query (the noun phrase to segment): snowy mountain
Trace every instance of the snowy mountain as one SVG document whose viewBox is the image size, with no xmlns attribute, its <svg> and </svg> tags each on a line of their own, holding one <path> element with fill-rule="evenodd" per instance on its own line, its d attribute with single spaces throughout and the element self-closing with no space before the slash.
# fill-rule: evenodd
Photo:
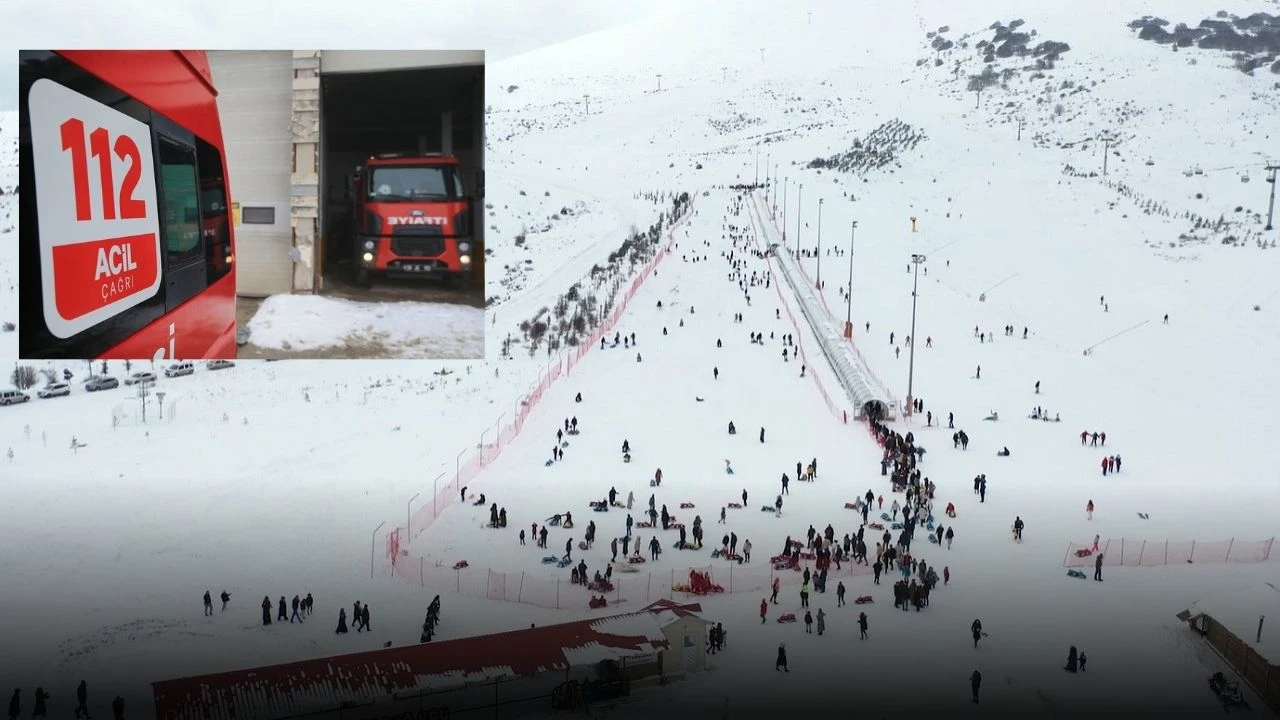
<svg viewBox="0 0 1280 720">
<path fill-rule="evenodd" d="M 871 434 L 843 416 L 850 409 L 776 266 L 750 254 L 770 242 L 786 208 L 786 247 L 807 250 L 800 262 L 840 327 L 849 313 L 857 350 L 896 396 L 922 398 L 933 425 L 918 416 L 891 424 L 928 449 L 920 469 L 958 509 L 953 550 L 917 540 L 916 554 L 953 575 L 922 613 L 893 611 L 889 589 L 862 573 L 841 576 L 852 596 L 873 595 L 873 605 L 837 609 L 829 592 L 811 601 L 830 615 L 821 639 L 773 618 L 799 609 L 792 580 L 759 624 L 760 587 L 701 598 L 705 615 L 730 630 L 727 653 L 711 657 L 713 670 L 668 687 L 639 689 L 613 716 L 651 715 L 656 707 L 760 708 L 769 694 L 802 703 L 810 687 L 871 706 L 971 712 L 966 681 L 976 667 L 984 674 L 983 706 L 1061 714 L 1218 712 L 1202 678 L 1222 665 L 1173 616 L 1203 596 L 1259 584 L 1276 566 L 1257 562 L 1280 507 L 1267 413 L 1280 402 L 1280 384 L 1268 380 L 1280 356 L 1277 232 L 1263 230 L 1268 200 L 1263 166 L 1275 163 L 1276 76 L 1256 52 L 1156 42 L 1151 16 L 1190 27 L 1280 13 L 1275 3 L 1190 0 L 1177 6 L 1125 0 L 1048 4 L 1006 0 L 788 4 L 713 1 L 636 20 L 489 66 L 489 362 L 256 363 L 159 382 L 165 408 L 124 389 L 0 408 L 0 446 L 14 450 L 0 478 L 0 563 L 5 608 L 0 633 L 21 650 L 0 658 L 0 676 L 23 688 L 88 677 L 98 704 L 117 692 L 146 709 L 151 680 L 415 643 L 427 599 L 442 594 L 445 638 L 572 620 L 587 614 L 585 589 L 564 587 L 564 600 L 493 601 L 494 577 L 552 589 L 569 571 L 540 563 L 582 532 L 554 529 L 546 550 L 520 546 L 515 532 L 568 509 L 600 529 L 586 562 L 602 571 L 627 513 L 588 511 L 612 487 L 635 494 L 638 520 L 651 493 L 683 520 L 701 514 L 713 547 L 728 530 L 756 545 L 750 572 L 699 552 L 671 550 L 674 532 L 660 534 L 665 553 L 639 576 L 680 578 L 690 567 L 755 578 L 785 539 L 832 523 L 839 538 L 860 524 L 845 504 L 869 489 L 893 502 Z M 509 530 L 485 530 L 489 506 L 442 505 L 403 547 L 423 582 L 390 576 L 384 537 L 437 494 L 457 499 L 455 481 L 479 447 L 490 459 L 466 486 L 512 514 Z M 259 626 L 258 598 L 315 592 L 319 624 Z M 1105 583 L 1066 577 L 1063 554 L 1097 536 L 1109 543 Z M 848 689 L 848 657 L 863 657 L 858 685 L 893 688 L 905 666 L 924 691 L 906 700 Z M 337 609 L 357 599 L 373 605 L 376 633 L 334 636 Z M 816 483 L 792 482 L 781 517 L 757 511 L 780 491 L 778 477 L 814 457 L 821 467 Z M 621 315 L 606 335 L 636 333 L 637 347 L 581 346 L 612 311 Z M 1100 672 L 1079 676 L 1057 670 L 1071 644 L 1087 652 Z M 577 416 L 583 429 L 551 467 L 545 464 L 565 419 Z M 1195 562 L 1153 560 L 1164 543 L 1212 548 Z M 616 598 L 640 607 L 653 591 L 619 571 Z M 234 598 L 226 613 L 199 616 L 199 595 L 227 588 Z M 773 271 L 769 286 L 740 288 L 724 255 L 733 251 L 747 277 Z M 779 643 L 786 643 L 794 671 L 783 684 L 768 666 Z M 946 414 L 973 439 L 968 451 L 950 448 Z M 776 165 L 777 184 L 746 199 L 726 186 L 766 182 Z M 719 527 L 719 509 L 747 489 L 752 500 Z M 636 272 L 662 257 L 621 313 Z M 781 335 L 794 335 L 805 357 L 783 359 Z M 913 329 L 911 255 L 922 255 Z M 1119 452 L 1124 470 L 1103 477 L 1098 461 Z M 974 650 L 967 629 L 976 616 L 990 635 Z M 1081 446 L 1083 431 L 1107 431 L 1106 447 Z M 534 406 L 514 437 L 501 433 L 527 405 Z M 857 640 L 856 612 L 870 615 L 870 639 Z M 990 479 L 984 503 L 970 489 L 978 473 Z M 1015 516 L 1027 523 L 1022 544 L 1009 537 Z M 676 218 L 680 194 L 692 196 L 692 213 Z M 624 438 L 636 449 L 629 465 L 617 457 Z M 1063 422 L 1028 420 L 1039 405 Z"/>
</svg>

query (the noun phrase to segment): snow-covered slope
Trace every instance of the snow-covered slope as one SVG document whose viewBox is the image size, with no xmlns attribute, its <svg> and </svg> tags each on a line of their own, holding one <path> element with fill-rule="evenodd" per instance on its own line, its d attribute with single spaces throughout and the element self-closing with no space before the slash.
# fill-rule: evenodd
<svg viewBox="0 0 1280 720">
<path fill-rule="evenodd" d="M 923 253 L 917 312 L 913 391 L 936 417 L 952 412 L 974 440 L 966 453 L 946 447 L 952 431 L 903 422 L 929 450 L 922 470 L 959 509 L 954 550 L 916 549 L 954 576 L 921 614 L 894 612 L 886 587 L 853 577 L 849 593 L 874 595 L 865 683 L 890 688 L 910 666 L 920 706 L 944 698 L 951 716 L 969 711 L 967 679 L 976 666 L 985 674 L 983 709 L 1110 713 L 1120 697 L 1134 717 L 1168 706 L 1217 713 L 1202 678 L 1217 665 L 1172 617 L 1200 597 L 1256 584 L 1274 574 L 1274 564 L 1109 567 L 1105 584 L 1065 578 L 1062 557 L 1069 543 L 1102 538 L 1243 543 L 1273 536 L 1280 499 L 1266 418 L 1280 400 L 1280 384 L 1268 380 L 1280 356 L 1276 234 L 1260 235 L 1267 199 L 1260 166 L 1275 160 L 1274 74 L 1241 74 L 1229 53 L 1141 41 L 1128 22 L 1169 8 L 1133 0 L 1052 5 L 999 0 L 789 4 L 714 0 L 560 44 L 489 66 L 490 362 L 482 365 L 385 362 L 253 364 L 159 383 L 177 413 L 144 428 L 110 424 L 140 401 L 124 390 L 0 408 L 0 445 L 15 451 L 0 477 L 0 577 L 5 578 L 0 634 L 22 650 L 0 658 L 0 675 L 25 688 L 81 676 L 146 708 L 146 680 L 416 641 L 426 599 L 443 593 L 445 638 L 573 618 L 586 610 L 563 613 L 451 594 L 449 587 L 408 587 L 387 575 L 382 535 L 451 478 L 476 444 L 513 416 L 548 364 L 546 351 L 495 357 L 508 335 L 526 350 L 532 339 L 521 328 L 671 205 L 664 193 L 697 193 L 697 218 L 624 315 L 619 331 L 636 332 L 641 352 L 595 349 L 545 396 L 520 436 L 469 486 L 509 509 L 512 527 L 502 535 L 481 528 L 488 508 L 451 507 L 408 549 L 429 560 L 561 580 L 514 533 L 566 508 L 601 527 L 587 563 L 599 570 L 626 514 L 586 511 L 611 486 L 672 507 L 694 501 L 714 543 L 725 529 L 752 540 L 758 563 L 809 526 L 857 529 L 843 503 L 870 487 L 892 498 L 866 430 L 836 422 L 776 338 L 790 330 L 774 289 L 751 288 L 751 305 L 727 275 L 731 194 L 723 186 L 784 176 L 788 242 L 820 251 L 802 261 L 841 322 L 849 270 L 851 225 L 855 342 L 879 377 L 906 397 L 912 311 L 910 254 Z M 746 688 L 780 688 L 768 664 L 779 642 L 789 645 L 793 711 L 811 687 L 846 687 L 850 675 L 834 651 L 858 643 L 852 612 L 819 595 L 831 637 L 807 637 L 800 625 L 759 624 L 755 592 L 703 598 L 706 615 L 730 629 L 729 652 L 712 658 L 714 670 L 664 690 L 641 690 L 617 716 L 654 712 L 653 702 L 752 707 Z M 979 95 L 967 87 L 986 65 L 975 46 L 1015 20 L 1038 41 L 1066 42 L 1050 69 L 1033 56 L 993 60 L 998 79 Z M 748 487 L 753 501 L 777 494 L 779 475 L 817 456 L 820 481 L 793 485 L 783 518 L 745 510 L 718 527 L 718 508 Z M 258 598 L 315 592 L 319 625 L 258 627 Z M 1275 4 L 1195 0 L 1166 17 L 1193 26 L 1223 10 L 1243 16 Z M 333 636 L 336 609 L 358 599 L 373 604 L 377 634 Z M 585 427 L 557 467 L 543 467 L 556 427 L 575 414 Z M 667 553 L 648 569 L 678 573 L 714 562 L 703 553 Z M 1104 672 L 1067 676 L 1056 664 L 1074 643 Z M 198 596 L 225 587 L 234 593 L 228 613 L 201 618 Z M 1124 455 L 1123 472 L 1103 479 L 1097 462 L 1112 451 Z M 966 629 L 979 616 L 992 636 L 973 650 Z M 1107 449 L 1079 446 L 1084 429 L 1108 431 Z M 618 464 L 616 446 L 626 437 L 638 448 L 633 465 Z M 1034 405 L 1062 415 L 1061 425 L 1024 419 Z M 1027 522 L 1026 542 L 1014 545 L 1007 530 L 1015 515 Z M 991 479 L 985 504 L 969 492 L 976 473 Z M 1118 138 L 1102 178 L 1101 133 Z M 941 27 L 956 47 L 938 52 L 929 45 Z M 769 614 L 797 610 L 793 588 Z M 1015 337 L 975 338 L 1012 324 Z M 663 487 L 650 489 L 646 479 L 661 466 Z M 751 331 L 766 333 L 764 348 L 745 342 Z M 551 552 L 570 537 L 554 532 Z M 731 418 L 744 433 L 724 435 Z"/>
<path fill-rule="evenodd" d="M 17 288 L 17 272 L 18 252 L 16 231 L 18 210 L 16 201 L 18 153 L 17 142 L 18 138 L 17 111 L 0 112 L 0 324 L 17 322 L 18 303 Z M 17 356 L 17 332 L 0 331 L 0 357 L 11 358 Z"/>
</svg>

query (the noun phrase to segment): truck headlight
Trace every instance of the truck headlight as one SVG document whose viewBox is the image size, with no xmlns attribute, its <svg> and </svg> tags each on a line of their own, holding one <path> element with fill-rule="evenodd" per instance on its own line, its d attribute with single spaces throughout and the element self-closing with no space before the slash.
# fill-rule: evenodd
<svg viewBox="0 0 1280 720">
<path fill-rule="evenodd" d="M 373 261 L 374 257 L 373 253 L 365 252 L 362 257 L 365 262 L 368 263 Z"/>
<path fill-rule="evenodd" d="M 471 261 L 471 257 L 468 255 L 461 255 L 459 260 L 462 265 L 468 265 Z"/>
<path fill-rule="evenodd" d="M 367 250 L 373 250 L 375 247 L 375 241 L 369 240 L 364 242 L 364 248 Z"/>
<path fill-rule="evenodd" d="M 460 242 L 458 245 L 459 252 L 466 253 L 470 251 L 471 247 L 470 243 L 464 242 Z"/>
</svg>

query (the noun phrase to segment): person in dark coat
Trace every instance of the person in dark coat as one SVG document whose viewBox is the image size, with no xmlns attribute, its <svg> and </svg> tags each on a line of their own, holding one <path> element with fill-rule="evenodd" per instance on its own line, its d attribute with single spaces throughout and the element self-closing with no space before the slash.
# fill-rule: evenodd
<svg viewBox="0 0 1280 720">
<path fill-rule="evenodd" d="M 1095 560 L 1095 570 L 1094 579 L 1097 581 L 1102 581 L 1102 568 L 1104 555 L 1100 553 L 1097 556 Z"/>
<path fill-rule="evenodd" d="M 976 648 L 982 635 L 982 625 L 979 619 L 975 619 L 971 626 L 974 643 L 974 647 Z"/>
<path fill-rule="evenodd" d="M 77 687 L 76 695 L 78 704 L 75 709 L 75 718 L 89 718 L 90 714 L 87 705 L 87 685 L 86 681 L 82 680 Z"/>
<path fill-rule="evenodd" d="M 764 443 L 765 441 L 765 429 L 763 426 L 760 431 L 759 438 L 760 443 Z"/>
<path fill-rule="evenodd" d="M 660 544 L 656 537 L 653 537 L 650 542 L 650 546 L 651 556 L 653 561 L 657 561 L 660 551 Z"/>
<path fill-rule="evenodd" d="M 868 620 L 865 612 L 860 612 L 858 620 L 858 624 L 860 629 L 860 633 L 861 639 L 868 639 L 867 629 L 868 631 Z"/>
<path fill-rule="evenodd" d="M 308 592 L 303 602 L 305 609 L 305 614 L 310 615 L 313 610 L 313 599 L 312 594 Z"/>
<path fill-rule="evenodd" d="M 209 616 L 213 614 L 211 591 L 206 590 L 203 597 L 204 611 L 205 616 Z"/>
<path fill-rule="evenodd" d="M 1077 672 L 1078 666 L 1078 654 L 1077 649 L 1074 645 L 1069 648 L 1069 653 L 1066 665 L 1064 666 L 1064 670 L 1073 673 Z"/>
<path fill-rule="evenodd" d="M 1084 672 L 1086 668 L 1087 658 L 1086 654 L 1083 652 L 1079 652 L 1079 671 Z"/>
<path fill-rule="evenodd" d="M 46 703 L 50 695 L 44 691 L 43 687 L 37 687 L 35 694 L 35 699 L 32 717 L 47 717 L 47 707 Z"/>
<path fill-rule="evenodd" d="M 340 613 L 337 627 L 334 634 L 345 634 L 348 632 L 347 619 L 345 608 L 340 608 Z"/>
<path fill-rule="evenodd" d="M 361 624 L 362 630 L 371 630 L 370 625 L 370 613 L 367 603 L 362 607 L 361 616 Z"/>
<path fill-rule="evenodd" d="M 264 599 L 262 603 L 262 624 L 265 626 L 271 624 L 271 602 L 269 597 L 264 596 Z"/>
<path fill-rule="evenodd" d="M 125 704 L 123 698 L 118 695 L 112 702 L 113 720 L 124 720 L 124 714 Z"/>
<path fill-rule="evenodd" d="M 81 684 L 77 685 L 76 690 L 76 717 L 88 717 L 88 684 L 81 679 Z"/>
<path fill-rule="evenodd" d="M 222 603 L 221 611 L 225 611 L 227 604 L 231 597 L 229 593 L 223 590 L 220 596 Z"/>
<path fill-rule="evenodd" d="M 299 612 L 302 602 L 300 596 L 296 595 L 292 598 L 291 604 L 292 612 L 289 621 L 292 624 L 296 619 L 299 623 L 303 622 L 302 618 Z"/>
<path fill-rule="evenodd" d="M 976 669 L 970 677 L 972 696 L 972 703 L 979 703 L 979 694 L 982 678 L 981 673 Z"/>
<path fill-rule="evenodd" d="M 789 670 L 786 653 L 785 646 L 784 644 L 779 644 L 775 669 L 776 670 L 781 670 L 789 672 Z"/>
<path fill-rule="evenodd" d="M 358 632 L 361 619 L 361 613 L 360 602 L 356 601 L 353 605 L 353 612 L 351 616 L 351 624 Z"/>
<path fill-rule="evenodd" d="M 285 596 L 282 595 L 279 600 L 278 607 L 277 620 L 282 622 L 288 619 L 287 606 Z"/>
<path fill-rule="evenodd" d="M 8 716 L 10 720 L 16 720 L 20 714 L 21 710 L 20 689 L 15 689 L 10 701 L 8 711 Z"/>
</svg>

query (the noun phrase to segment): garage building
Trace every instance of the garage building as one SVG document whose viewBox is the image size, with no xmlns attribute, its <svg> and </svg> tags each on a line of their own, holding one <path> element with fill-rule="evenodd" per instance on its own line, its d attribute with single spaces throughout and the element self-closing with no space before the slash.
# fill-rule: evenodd
<svg viewBox="0 0 1280 720">
<path fill-rule="evenodd" d="M 339 281 L 351 254 L 345 219 L 349 212 L 349 176 L 368 156 L 385 153 L 443 153 L 458 156 L 467 194 L 477 199 L 473 206 L 477 264 L 473 272 L 483 273 L 484 51 L 405 51 L 297 50 L 293 51 L 212 51 L 208 53 L 218 95 L 236 226 L 238 293 L 249 298 L 295 292 L 319 292 Z"/>
</svg>

